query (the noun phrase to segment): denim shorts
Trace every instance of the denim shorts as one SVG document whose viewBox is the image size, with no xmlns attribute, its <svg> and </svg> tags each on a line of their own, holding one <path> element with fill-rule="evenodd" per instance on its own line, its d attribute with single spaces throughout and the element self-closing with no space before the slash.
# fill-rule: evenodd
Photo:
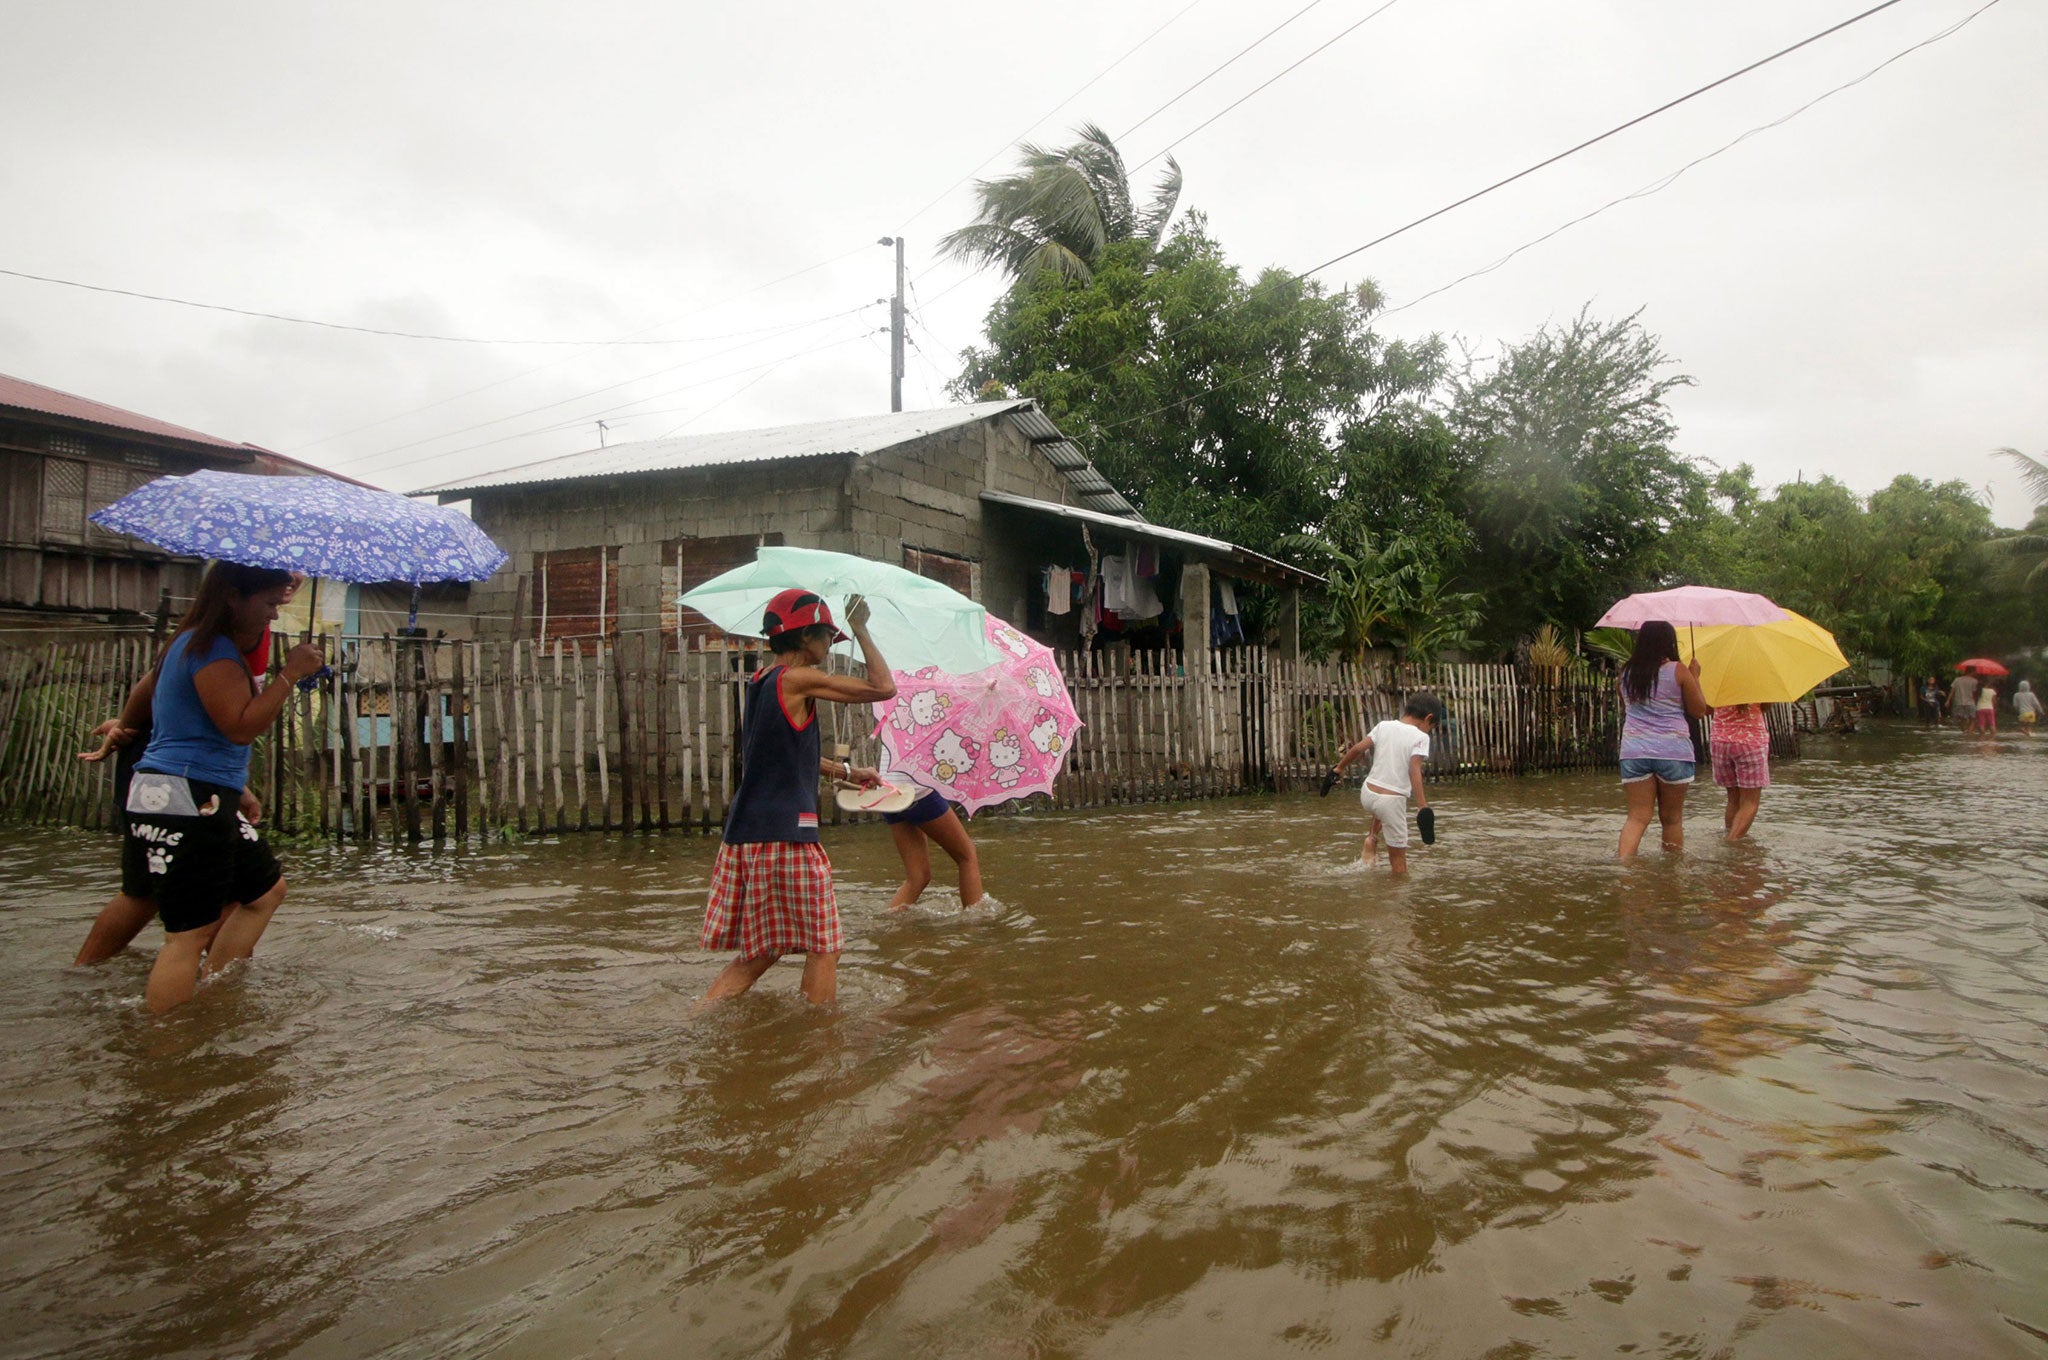
<svg viewBox="0 0 2048 1360">
<path fill-rule="evenodd" d="M 1661 783 L 1677 785 L 1689 784 L 1695 777 L 1695 761 L 1660 758 L 1625 758 L 1620 761 L 1620 777 L 1623 784 L 1638 782 L 1653 777 Z"/>
</svg>

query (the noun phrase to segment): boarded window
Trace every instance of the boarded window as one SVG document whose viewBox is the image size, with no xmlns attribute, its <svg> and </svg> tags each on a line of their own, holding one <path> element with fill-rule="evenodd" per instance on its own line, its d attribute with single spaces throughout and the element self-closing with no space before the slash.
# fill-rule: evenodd
<svg viewBox="0 0 2048 1360">
<path fill-rule="evenodd" d="M 754 561 L 758 547 L 783 545 L 784 535 L 776 533 L 673 539 L 663 545 L 662 628 L 672 648 L 678 645 L 678 627 L 682 638 L 724 639 L 727 635 L 696 611 L 676 605 L 677 596 L 727 571 Z"/>
<path fill-rule="evenodd" d="M 535 553 L 531 596 L 536 639 L 545 645 L 557 640 L 571 641 L 582 653 L 594 652 L 596 636 L 617 632 L 619 612 L 618 569 L 617 553 L 609 548 L 595 547 Z"/>
<path fill-rule="evenodd" d="M 41 532 L 44 539 L 70 543 L 81 543 L 84 538 L 87 477 L 87 466 L 84 462 L 48 457 L 44 460 L 41 504 Z"/>
<path fill-rule="evenodd" d="M 918 575 L 938 581 L 971 598 L 978 599 L 977 564 L 966 558 L 911 547 L 906 545 L 903 549 L 903 564 L 906 569 Z"/>
</svg>

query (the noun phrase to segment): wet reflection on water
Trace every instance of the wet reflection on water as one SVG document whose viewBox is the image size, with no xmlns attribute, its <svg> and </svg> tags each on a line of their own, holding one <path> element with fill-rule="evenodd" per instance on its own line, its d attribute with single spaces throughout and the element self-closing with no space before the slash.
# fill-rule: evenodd
<svg viewBox="0 0 2048 1360">
<path fill-rule="evenodd" d="M 747 997 L 703 1015 L 693 1005 L 723 960 L 693 950 L 713 848 L 707 841 L 584 838 L 447 853 L 287 852 L 294 889 L 254 970 L 163 1022 L 139 1012 L 146 953 L 85 973 L 62 968 L 116 875 L 111 847 L 82 833 L 0 832 L 5 949 L 3 1354 L 84 1356 L 673 1354 L 1171 1356 L 1362 1351 L 1425 1355 L 2039 1355 L 2048 1344 L 2048 869 L 2048 742 L 1898 732 L 1814 745 L 1767 796 L 1755 844 L 1720 846 L 1716 800 L 1696 798 L 1688 856 L 1611 862 L 1621 798 L 1603 775 L 1442 787 L 1442 837 L 1403 883 L 1358 868 L 1356 802 L 1302 797 L 978 821 L 994 906 L 885 913 L 898 869 L 882 827 L 828 832 L 850 936 L 836 1011 L 806 1008 L 786 964 Z"/>
</svg>

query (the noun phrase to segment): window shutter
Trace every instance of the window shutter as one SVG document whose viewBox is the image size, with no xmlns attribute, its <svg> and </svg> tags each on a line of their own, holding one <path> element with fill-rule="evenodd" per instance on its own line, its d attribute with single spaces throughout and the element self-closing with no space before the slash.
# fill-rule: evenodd
<svg viewBox="0 0 2048 1360">
<path fill-rule="evenodd" d="M 41 533 L 45 539 L 69 543 L 81 543 L 84 538 L 87 477 L 85 462 L 47 457 L 44 461 L 41 506 Z"/>
</svg>

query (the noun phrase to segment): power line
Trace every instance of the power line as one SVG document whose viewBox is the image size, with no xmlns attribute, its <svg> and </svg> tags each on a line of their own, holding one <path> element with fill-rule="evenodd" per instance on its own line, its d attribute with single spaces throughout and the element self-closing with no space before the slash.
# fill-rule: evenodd
<svg viewBox="0 0 2048 1360">
<path fill-rule="evenodd" d="M 284 451 L 292 453 L 390 423 L 533 375 L 568 361 L 575 356 L 563 356 L 501 379 L 330 435 L 306 442 Z M 630 339 L 716 309 L 731 302 L 838 263 L 866 249 L 863 245 L 706 304 L 679 317 L 630 333 L 625 338 Z"/>
<path fill-rule="evenodd" d="M 705 343 L 729 336 L 688 337 L 669 339 L 618 338 L 614 339 L 498 338 L 446 335 L 358 325 L 226 305 L 47 276 L 14 269 L 0 268 L 0 275 L 83 290 L 241 316 L 362 334 L 436 342 L 490 346 L 543 346 L 590 347 L 655 346 Z"/>
<path fill-rule="evenodd" d="M 486 440 L 425 455 L 416 461 L 415 466 L 427 464 L 462 453 L 534 436 L 579 427 L 598 417 L 631 412 L 633 407 L 751 373 L 847 344 L 867 333 L 863 331 L 754 365 L 701 379 L 608 407 L 603 407 L 551 424 L 510 433 Z M 668 414 L 684 408 L 669 408 L 664 410 L 631 413 L 638 415 Z M 560 455 L 549 455 L 532 461 L 543 462 Z"/>
<path fill-rule="evenodd" d="M 924 314 L 929 305 L 922 298 L 919 292 L 915 276 L 907 276 L 911 296 L 916 305 L 910 312 L 911 319 L 940 347 L 950 353 L 956 354 L 960 352 L 932 330 L 925 318 Z M 940 297 L 951 291 L 950 288 L 941 292 Z"/>
<path fill-rule="evenodd" d="M 1475 191 L 1307 269 L 1285 276 L 1289 279 L 1305 279 L 1546 168 L 1674 108 L 1895 5 L 1902 0 L 1883 0 L 1877 5 L 1680 96 Z M 1164 341 L 1213 320 L 1234 307 L 1249 303 L 1250 297 L 1227 304 L 1204 316 L 1157 338 Z M 1086 376 L 1113 366 L 1122 359 L 1103 362 L 1076 376 Z"/>
<path fill-rule="evenodd" d="M 1186 133 L 1181 138 L 1125 171 L 1128 177 L 1165 155 L 1172 147 L 1203 130 L 1389 8 L 1399 0 L 1386 0 L 1382 4 Z M 1312 0 L 1307 4 L 1182 91 L 1153 110 L 1122 134 L 1122 140 L 1164 111 L 1314 8 L 1322 0 Z M 968 275 L 948 286 L 931 300 L 934 304 L 966 284 L 974 275 Z"/>
<path fill-rule="evenodd" d="M 1190 0 L 1185 5 L 1133 46 L 1128 49 L 1017 135 L 1006 142 L 945 190 L 905 220 L 905 225 L 922 216 L 989 163 L 1008 149 L 1031 130 L 1092 87 L 1192 10 L 1202 0 Z M 342 438 L 457 401 L 484 391 L 529 377 L 562 361 L 556 360 L 521 373 L 416 407 L 335 434 L 327 435 L 294 447 L 293 452 Z M 832 258 L 780 276 L 768 282 L 729 296 L 663 325 L 674 324 L 679 321 L 775 285 L 839 262 L 866 249 L 864 244 Z M 480 426 L 469 426 L 416 442 L 427 443 L 437 438 L 454 437 Z M 366 458 L 380 457 L 387 450 L 342 461 L 350 463 Z M 642 331 L 631 333 L 630 339 L 646 333 Z M 514 416 L 505 419 L 518 418 Z"/>
<path fill-rule="evenodd" d="M 1313 275 L 1542 170 L 1771 63 L 1890 8 L 1903 0 L 1882 0 L 1878 4 L 1725 75 L 1467 195 L 1302 272 L 1301 278 Z"/>
<path fill-rule="evenodd" d="M 1310 0 L 1307 4 L 1191 84 L 1126 129 L 1118 138 L 1119 142 L 1125 140 L 1151 120 L 1178 102 L 1317 6 L 1323 0 Z"/>
<path fill-rule="evenodd" d="M 1322 2 L 1322 0 L 1310 0 L 1310 2 L 1284 20 L 1238 51 L 1225 61 L 1212 69 L 1206 74 L 1154 109 L 1128 128 L 1117 140 L 1122 141 L 1157 116 L 1191 93 L 1212 78 L 1248 54 Z M 1190 132 L 1185 136 L 1192 136 L 1237 106 L 1300 65 L 1311 57 L 1369 20 L 1382 10 L 1390 6 L 1398 0 L 1388 0 L 1379 9 L 1374 11 L 1341 32 L 1337 36 L 1316 49 L 1263 84 L 1238 100 Z M 933 304 L 954 292 L 975 277 L 971 274 L 946 287 L 931 300 Z M 1166 152 L 1163 150 L 1126 172 L 1127 177 L 1157 159 Z M 993 155 L 983 161 L 983 165 L 994 158 Z M 966 176 L 961 181 L 957 181 L 953 187 L 964 181 Z M 1012 139 L 1011 146 L 1019 139 Z M 947 192 L 952 192 L 950 187 Z"/>
<path fill-rule="evenodd" d="M 699 410 L 688 419 L 665 431 L 659 438 L 666 439 L 674 436 L 706 416 L 728 404 L 763 381 L 784 364 L 793 361 L 794 355 L 771 366 L 720 400 Z"/>
<path fill-rule="evenodd" d="M 1133 174 L 1165 155 L 1174 146 L 1191 138 L 1338 42 L 1398 3 L 1400 0 L 1386 0 L 1382 4 L 1297 60 L 1154 154 L 1130 169 L 1129 173 Z"/>
<path fill-rule="evenodd" d="M 1202 1 L 1190 0 L 1187 4 L 1082 85 L 1010 138 L 905 220 L 894 234 L 903 235 L 903 229 L 929 211 L 994 160 L 1015 146 L 1034 129 L 1072 102 L 1151 42 Z"/>
<path fill-rule="evenodd" d="M 945 190 L 905 220 L 905 225 L 922 216 L 989 163 L 1011 147 L 1034 127 L 1084 93 L 1192 10 L 1202 0 L 1189 0 L 1189 2 L 1131 47 L 1025 129 L 988 156 Z M 341 438 L 402 419 L 496 387 L 528 377 L 554 365 L 550 363 L 467 391 L 398 413 L 340 433 L 326 436 L 295 447 L 294 451 Z M 781 276 L 768 282 L 733 295 L 688 314 L 677 321 L 749 295 L 788 280 L 837 263 L 865 249 L 863 245 L 826 260 Z M 453 437 L 481 426 L 470 426 L 416 442 L 423 443 L 432 442 L 435 438 Z M 360 461 L 361 457 L 380 457 L 381 452 L 347 460 L 346 462 Z M 633 333 L 636 337 L 645 331 Z M 677 324 L 673 321 L 662 324 Z M 505 419 L 518 418 L 514 416 Z"/>
<path fill-rule="evenodd" d="M 405 452 L 423 445 L 575 402 L 729 354 L 762 342 L 753 341 L 741 345 L 699 356 L 624 380 L 527 409 L 368 454 L 334 461 L 336 466 L 348 466 Z M 879 304 L 870 302 L 842 312 L 784 328 L 767 339 L 773 339 L 863 311 Z"/>
<path fill-rule="evenodd" d="M 1991 0 L 1946 28 L 1901 51 L 1859 75 L 1820 94 L 1779 117 L 1750 128 L 1729 141 L 1633 191 L 1613 199 L 1515 247 L 1491 263 L 1413 297 L 1398 306 L 1383 309 L 1377 316 L 1383 317 L 1404 311 L 1470 280 L 1498 270 L 1519 255 L 1622 204 L 1654 195 L 1677 181 L 1690 170 L 1721 155 L 1759 134 L 1780 127 L 1821 103 L 1864 82 L 1913 53 L 1953 35 L 2001 1 Z"/>
<path fill-rule="evenodd" d="M 1733 80 L 1893 6 L 1901 0 L 1883 0 L 1883 2 L 1678 97 L 1595 136 L 1444 206 L 1308 269 L 1286 276 L 1287 279 L 1305 279 L 1466 204 L 1564 159 Z M 1714 152 L 1699 158 L 1692 165 L 1711 158 L 1753 134 L 1784 122 L 1831 95 L 1861 82 L 1906 55 L 1952 34 L 2000 0 L 1990 0 L 1979 10 L 1929 38 L 1905 49 L 1870 71 L 1819 97 L 1782 118 L 1754 129 Z M 1186 405 L 1244 380 L 1238 377 L 1130 417 L 1097 427 L 1100 431 L 1115 429 Z M 1236 307 L 1246 305 L 1251 299 L 1248 293 L 1244 299 L 1228 303 L 1203 317 L 1177 329 L 1163 333 L 1154 343 L 1160 343 L 1214 320 Z M 1119 358 L 1081 371 L 1073 376 L 1086 377 L 1124 361 Z M 1690 164 L 1666 178 L 1667 182 L 1690 168 Z M 1614 205 L 1610 203 L 1587 217 Z M 1617 203 L 1638 195 L 1627 195 Z M 1445 286 L 1455 286 L 1461 279 Z M 1254 286 L 1253 292 L 1266 284 Z"/>
<path fill-rule="evenodd" d="M 863 331 L 804 350 L 759 364 L 696 381 L 615 406 L 586 413 L 574 419 L 553 425 L 515 432 L 472 444 L 433 453 L 416 460 L 416 465 L 423 465 L 462 453 L 583 424 L 597 417 L 624 410 L 643 401 L 651 401 L 754 372 L 845 345 L 862 338 L 870 332 Z M 511 467 L 495 470 L 506 471 L 550 461 L 562 455 L 550 455 Z"/>
</svg>

